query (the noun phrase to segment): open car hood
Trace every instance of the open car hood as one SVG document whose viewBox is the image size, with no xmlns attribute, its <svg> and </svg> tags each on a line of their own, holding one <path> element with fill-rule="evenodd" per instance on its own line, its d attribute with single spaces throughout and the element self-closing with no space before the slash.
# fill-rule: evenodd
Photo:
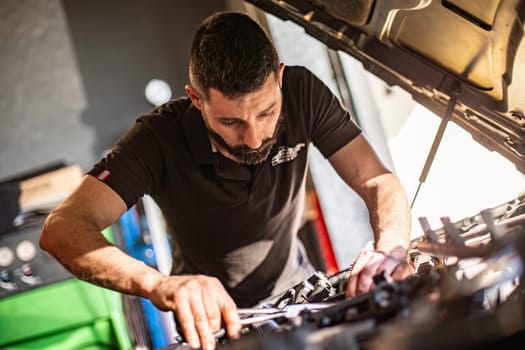
<svg viewBox="0 0 525 350">
<path fill-rule="evenodd" d="M 324 43 L 332 49 L 344 51 L 361 62 L 366 69 L 391 85 L 397 85 L 410 93 L 416 101 L 443 118 L 449 105 L 449 118 L 469 132 L 481 144 L 492 151 L 496 151 L 514 163 L 518 170 L 525 174 L 525 40 L 523 40 L 525 12 L 525 0 L 285 0 L 246 0 L 259 8 L 284 20 L 290 20 L 305 28 L 306 32 Z"/>
</svg>

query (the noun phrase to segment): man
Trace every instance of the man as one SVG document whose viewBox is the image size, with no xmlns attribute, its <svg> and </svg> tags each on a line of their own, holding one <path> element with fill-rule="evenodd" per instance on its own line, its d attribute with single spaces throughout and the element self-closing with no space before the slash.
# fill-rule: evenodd
<svg viewBox="0 0 525 350">
<path fill-rule="evenodd" d="M 299 67 L 283 67 L 267 34 L 252 20 L 242 13 L 218 13 L 204 21 L 195 35 L 189 65 L 190 84 L 185 87 L 188 97 L 171 101 L 139 119 L 108 156 L 90 170 L 77 190 L 48 216 L 41 235 L 41 245 L 79 278 L 115 290 L 148 298 L 161 310 L 174 310 L 187 342 L 193 347 L 213 348 L 215 343 L 212 333 L 224 325 L 230 337 L 238 336 L 241 324 L 235 306 L 249 306 L 308 277 L 312 271 L 296 234 L 302 223 L 308 148 L 310 142 L 320 149 L 347 184 L 363 198 L 370 212 L 370 220 L 375 233 L 375 250 L 363 252 L 354 264 L 347 292 L 349 297 L 373 288 L 372 276 L 383 271 L 400 279 L 411 272 L 407 260 L 407 248 L 409 243 L 410 217 L 406 196 L 397 178 L 383 166 L 347 112 L 325 86 L 306 69 Z M 172 276 L 166 276 L 127 255 L 104 239 L 100 231 L 113 223 L 144 194 L 150 194 L 160 206 L 181 250 L 183 266 L 176 268 Z"/>
</svg>

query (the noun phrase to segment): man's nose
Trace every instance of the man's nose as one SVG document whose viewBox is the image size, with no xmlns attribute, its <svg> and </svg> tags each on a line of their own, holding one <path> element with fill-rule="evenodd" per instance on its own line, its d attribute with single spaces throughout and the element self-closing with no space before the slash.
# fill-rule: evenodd
<svg viewBox="0 0 525 350">
<path fill-rule="evenodd" d="M 262 144 L 264 136 L 263 135 L 262 128 L 260 128 L 256 126 L 247 126 L 244 133 L 243 137 L 243 141 L 246 146 L 252 149 L 258 149 Z"/>
</svg>

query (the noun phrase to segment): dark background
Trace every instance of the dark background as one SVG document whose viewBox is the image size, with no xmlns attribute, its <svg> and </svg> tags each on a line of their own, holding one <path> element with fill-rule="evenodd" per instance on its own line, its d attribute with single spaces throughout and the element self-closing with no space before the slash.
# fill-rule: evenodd
<svg viewBox="0 0 525 350">
<path fill-rule="evenodd" d="M 174 96 L 183 95 L 187 77 L 187 62 L 194 30 L 205 17 L 216 11 L 226 9 L 225 2 L 198 0 L 187 1 L 159 0 L 62 0 L 31 1 L 27 0 L 0 0 L 0 180 L 59 161 L 69 164 L 80 164 L 86 171 L 131 126 L 137 117 L 153 108 L 144 98 L 144 87 L 153 78 L 165 80 L 171 87 Z"/>
</svg>

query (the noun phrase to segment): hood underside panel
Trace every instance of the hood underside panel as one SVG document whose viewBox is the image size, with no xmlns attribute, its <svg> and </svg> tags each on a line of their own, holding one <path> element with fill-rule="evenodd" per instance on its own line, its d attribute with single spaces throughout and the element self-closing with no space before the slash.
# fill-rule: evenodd
<svg viewBox="0 0 525 350">
<path fill-rule="evenodd" d="M 471 133 L 475 140 L 490 150 L 498 152 L 515 164 L 518 170 L 525 174 L 525 75 L 525 40 L 523 40 L 525 12 L 525 0 L 286 0 L 246 0 L 259 8 L 284 20 L 290 20 L 303 27 L 305 31 L 331 48 L 345 52 L 362 62 L 364 67 L 390 85 L 397 85 L 409 92 L 415 100 L 440 116 L 444 115 L 450 96 L 457 95 L 452 121 Z"/>
</svg>

